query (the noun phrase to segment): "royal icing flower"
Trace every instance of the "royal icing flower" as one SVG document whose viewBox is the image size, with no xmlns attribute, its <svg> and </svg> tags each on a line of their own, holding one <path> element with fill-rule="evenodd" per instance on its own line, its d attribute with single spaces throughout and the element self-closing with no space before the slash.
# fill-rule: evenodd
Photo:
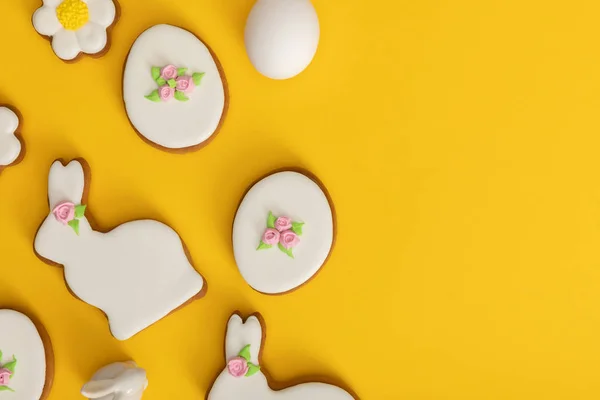
<svg viewBox="0 0 600 400">
<path fill-rule="evenodd" d="M 275 228 L 280 232 L 282 232 L 288 230 L 292 227 L 292 222 L 291 218 L 283 216 L 276 218 L 275 224 Z"/>
<path fill-rule="evenodd" d="M 296 222 L 286 216 L 275 217 L 275 216 L 270 210 L 267 219 L 267 228 L 262 235 L 261 240 L 256 250 L 270 249 L 269 248 L 276 244 L 280 250 L 292 258 L 294 258 L 292 249 L 299 244 L 303 229 L 304 222 Z"/>
<path fill-rule="evenodd" d="M 238 356 L 230 360 L 227 365 L 227 368 L 230 374 L 235 377 L 240 377 L 245 376 L 248 371 L 248 362 L 242 357 Z"/>
<path fill-rule="evenodd" d="M 13 373 L 9 370 L 5 368 L 0 368 L 0 385 L 4 386 L 9 385 L 10 378 L 12 374 Z"/>
<path fill-rule="evenodd" d="M 33 26 L 39 34 L 50 37 L 52 42 L 52 49 L 58 57 L 64 60 L 73 60 L 81 53 L 94 54 L 101 52 L 106 46 L 108 42 L 106 29 L 114 23 L 116 16 L 116 8 L 113 0 L 43 0 L 43 6 L 36 10 L 33 16 Z"/>
<path fill-rule="evenodd" d="M 263 235 L 262 240 L 265 244 L 269 245 L 273 245 L 278 243 L 280 238 L 280 234 L 278 230 L 270 228 L 267 228 Z"/>
<path fill-rule="evenodd" d="M 190 99 L 185 95 L 194 91 L 195 87 L 200 85 L 204 73 L 194 73 L 191 75 L 186 75 L 187 68 L 178 68 L 173 65 L 168 65 L 164 67 L 152 67 L 151 70 L 152 79 L 159 85 L 158 89 L 145 96 L 149 100 L 155 102 L 166 102 L 174 98 L 179 101 L 187 101 Z"/>
<path fill-rule="evenodd" d="M 76 205 L 71 202 L 63 202 L 54 207 L 52 213 L 57 221 L 64 225 L 68 225 L 72 227 L 75 232 L 79 235 L 79 218 L 83 217 L 86 209 L 86 205 Z"/>
<path fill-rule="evenodd" d="M 254 364 L 251 362 L 250 345 L 248 344 L 239 352 L 238 356 L 233 358 L 228 361 L 227 365 L 227 369 L 230 375 L 237 378 L 244 377 L 248 377 L 253 375 L 260 370 L 259 366 Z"/>
<path fill-rule="evenodd" d="M 280 244 L 286 249 L 291 249 L 295 247 L 296 247 L 300 240 L 296 233 L 290 230 L 289 230 L 282 232 L 280 236 Z"/>
</svg>

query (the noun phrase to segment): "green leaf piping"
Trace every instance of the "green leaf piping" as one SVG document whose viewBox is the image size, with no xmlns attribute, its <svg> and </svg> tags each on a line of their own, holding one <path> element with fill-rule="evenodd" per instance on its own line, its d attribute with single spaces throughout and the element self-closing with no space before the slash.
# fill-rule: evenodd
<svg viewBox="0 0 600 400">
<path fill-rule="evenodd" d="M 79 221 L 78 219 L 74 219 L 70 221 L 69 220 L 68 225 L 72 227 L 76 234 L 79 235 Z"/>
<path fill-rule="evenodd" d="M 178 76 L 182 76 L 186 73 L 187 69 L 188 68 L 178 68 L 177 71 Z"/>
<path fill-rule="evenodd" d="M 196 86 L 200 85 L 202 79 L 205 74 L 204 72 L 200 73 L 196 73 L 198 72 L 192 74 L 192 78 Z"/>
<path fill-rule="evenodd" d="M 275 224 L 276 218 L 270 210 L 269 213 L 267 220 L 267 227 L 270 228 L 275 228 Z"/>
<path fill-rule="evenodd" d="M 181 91 L 177 91 L 176 89 L 174 96 L 174 97 L 176 100 L 185 102 L 189 100 L 189 98 Z"/>
<path fill-rule="evenodd" d="M 156 80 L 156 83 L 160 86 L 162 86 L 166 84 L 167 82 L 164 78 L 160 77 Z"/>
<path fill-rule="evenodd" d="M 252 363 L 248 362 L 248 370 L 245 376 L 248 377 L 249 377 L 255 374 L 260 370 L 260 366 L 256 365 Z"/>
<path fill-rule="evenodd" d="M 9 391 L 14 392 L 14 390 L 7 386 L 0 386 L 0 391 Z"/>
<path fill-rule="evenodd" d="M 84 216 L 87 205 L 79 205 L 75 207 L 75 217 L 77 218 L 81 218 Z"/>
<path fill-rule="evenodd" d="M 8 370 L 14 375 L 16 366 L 17 364 L 17 360 L 15 356 L 13 354 L 13 360 L 6 364 L 1 367 L 4 368 Z"/>
<path fill-rule="evenodd" d="M 280 250 L 289 256 L 289 257 L 294 258 L 294 256 L 292 250 L 293 249 L 287 249 L 280 243 L 278 243 L 278 246 Z"/>
<path fill-rule="evenodd" d="M 238 356 L 242 357 L 248 362 L 249 362 L 251 357 L 250 352 L 250 344 L 248 344 L 239 352 Z"/>
<path fill-rule="evenodd" d="M 304 223 L 302 222 L 292 222 L 292 226 L 291 230 L 299 236 L 303 235 L 302 234 L 302 230 Z"/>
<path fill-rule="evenodd" d="M 152 77 L 155 81 L 160 77 L 160 73 L 161 69 L 160 67 L 152 67 L 151 70 Z"/>
<path fill-rule="evenodd" d="M 168 87 L 175 88 L 176 86 L 176 81 L 173 79 L 169 79 L 167 82 L 167 84 L 170 86 Z"/>
<path fill-rule="evenodd" d="M 146 96 L 144 97 L 151 101 L 156 102 L 160 102 L 161 100 L 159 95 L 158 90 L 153 91 L 153 92 Z"/>
<path fill-rule="evenodd" d="M 261 241 L 259 245 L 256 250 L 259 250 L 268 249 L 272 248 L 272 245 L 267 244 L 262 241 Z"/>
</svg>

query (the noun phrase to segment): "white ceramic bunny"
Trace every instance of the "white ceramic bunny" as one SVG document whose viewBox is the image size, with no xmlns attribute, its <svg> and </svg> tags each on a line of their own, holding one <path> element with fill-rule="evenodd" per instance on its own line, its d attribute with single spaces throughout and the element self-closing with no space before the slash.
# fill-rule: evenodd
<svg viewBox="0 0 600 400">
<path fill-rule="evenodd" d="M 83 386 L 81 393 L 86 397 L 90 399 L 105 400 L 140 400 L 144 391 L 147 387 L 148 383 L 145 370 L 140 368 L 139 369 L 133 361 L 114 363 L 102 368 L 94 375 L 90 381 Z"/>
<path fill-rule="evenodd" d="M 229 320 L 227 328 L 225 348 L 227 365 L 222 373 L 218 376 L 209 393 L 207 400 L 271 400 L 351 400 L 355 398 L 344 390 L 336 386 L 319 382 L 303 383 L 281 390 L 275 391 L 270 388 L 266 377 L 258 368 L 263 335 L 261 323 L 256 316 L 250 316 L 245 323 L 239 315 L 233 314 Z"/>
<path fill-rule="evenodd" d="M 85 201 L 86 185 L 83 161 L 73 160 L 65 166 L 59 161 L 53 163 L 49 174 L 48 191 L 50 212 L 37 233 L 34 245 L 36 253 L 45 260 L 64 266 L 66 282 L 74 294 L 84 301 L 102 310 L 107 315 L 111 331 L 116 339 L 125 340 L 164 317 L 193 297 L 201 297 L 205 291 L 204 280 L 195 270 L 188 259 L 181 240 L 176 232 L 165 224 L 152 220 L 141 220 L 124 223 L 108 233 L 104 233 L 93 230 L 85 216 L 85 208 L 81 203 Z"/>
</svg>

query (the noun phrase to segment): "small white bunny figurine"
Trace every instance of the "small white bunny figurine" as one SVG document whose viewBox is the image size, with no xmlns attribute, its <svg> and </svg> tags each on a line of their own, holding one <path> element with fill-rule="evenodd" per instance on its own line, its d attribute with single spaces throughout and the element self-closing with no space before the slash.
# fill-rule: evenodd
<svg viewBox="0 0 600 400">
<path fill-rule="evenodd" d="M 259 359 L 263 336 L 261 323 L 256 316 L 250 316 L 245 323 L 239 315 L 235 314 L 230 317 L 227 328 L 225 348 L 226 352 L 226 366 L 223 372 L 218 376 L 209 393 L 207 400 L 271 400 L 351 400 L 355 398 L 344 390 L 336 386 L 318 382 L 303 383 L 282 390 L 274 391 L 269 387 L 268 382 L 259 365 Z"/>
<path fill-rule="evenodd" d="M 102 368 L 94 375 L 90 381 L 83 386 L 81 393 L 89 399 L 106 400 L 140 400 L 144 391 L 147 387 L 148 383 L 145 369 L 138 368 L 133 361 L 114 363 Z"/>
<path fill-rule="evenodd" d="M 54 162 L 50 170 L 48 185 L 50 212 L 39 229 L 35 239 L 34 247 L 37 254 L 46 261 L 64 266 L 66 282 L 74 294 L 84 301 L 102 310 L 107 315 L 111 331 L 114 337 L 120 340 L 127 339 L 164 317 L 194 297 L 201 297 L 205 291 L 204 280 L 195 270 L 188 259 L 181 240 L 176 232 L 165 224 L 151 220 L 141 220 L 124 223 L 108 233 L 104 233 L 93 230 L 85 216 L 86 208 L 81 201 L 85 201 L 86 183 L 82 161 L 74 160 L 65 166 L 59 161 Z"/>
</svg>

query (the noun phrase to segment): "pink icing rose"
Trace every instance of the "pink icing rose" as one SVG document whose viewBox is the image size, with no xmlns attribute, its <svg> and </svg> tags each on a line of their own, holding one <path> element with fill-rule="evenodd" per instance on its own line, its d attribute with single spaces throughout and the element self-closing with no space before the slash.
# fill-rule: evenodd
<svg viewBox="0 0 600 400">
<path fill-rule="evenodd" d="M 4 368 L 0 368 L 0 385 L 5 386 L 9 384 L 10 377 L 12 374 L 9 370 Z"/>
<path fill-rule="evenodd" d="M 174 97 L 175 89 L 170 87 L 169 85 L 163 85 L 158 89 L 160 99 L 164 101 L 168 101 Z"/>
<path fill-rule="evenodd" d="M 177 68 L 173 65 L 168 65 L 162 68 L 160 73 L 162 78 L 166 79 L 164 80 L 175 79 L 177 76 Z"/>
<path fill-rule="evenodd" d="M 193 91 L 195 87 L 195 85 L 191 76 L 181 76 L 176 79 L 176 89 L 179 91 L 186 92 L 184 93 L 189 93 Z"/>
<path fill-rule="evenodd" d="M 280 234 L 278 230 L 270 228 L 268 228 L 264 233 L 262 239 L 264 243 L 269 245 L 273 245 L 278 243 L 280 238 Z"/>
<path fill-rule="evenodd" d="M 286 230 L 280 234 L 280 242 L 282 246 L 286 249 L 289 249 L 295 247 L 300 241 L 299 236 L 298 238 L 297 234 L 290 230 Z"/>
<path fill-rule="evenodd" d="M 248 364 L 246 360 L 242 357 L 235 357 L 228 362 L 227 367 L 230 374 L 235 377 L 241 377 L 245 376 L 248 371 Z"/>
<path fill-rule="evenodd" d="M 54 208 L 52 212 L 57 220 L 66 226 L 71 220 L 73 220 L 75 216 L 75 205 L 70 202 L 63 202 L 58 205 Z"/>
<path fill-rule="evenodd" d="M 275 222 L 275 228 L 280 232 L 282 232 L 291 229 L 292 225 L 292 221 L 291 218 L 287 217 L 279 217 Z"/>
</svg>

